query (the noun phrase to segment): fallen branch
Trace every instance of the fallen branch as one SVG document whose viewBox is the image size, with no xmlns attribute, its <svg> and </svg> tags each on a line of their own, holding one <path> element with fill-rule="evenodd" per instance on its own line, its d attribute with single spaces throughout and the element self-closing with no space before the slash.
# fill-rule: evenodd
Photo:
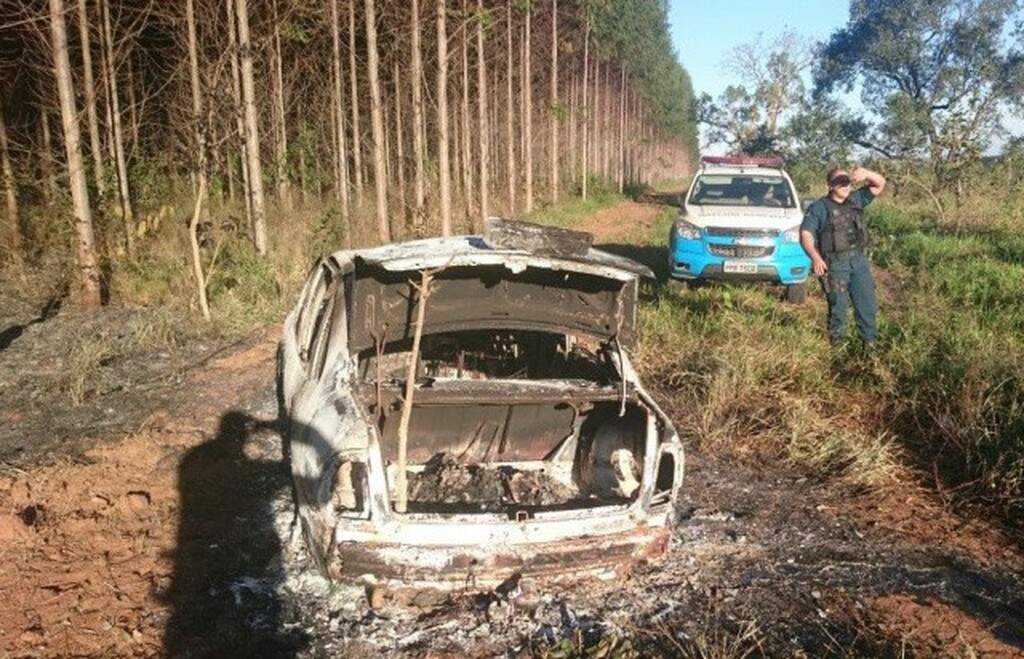
<svg viewBox="0 0 1024 659">
<path fill-rule="evenodd" d="M 413 402 L 415 382 L 427 301 L 431 293 L 431 287 L 435 275 L 447 266 L 439 268 L 421 271 L 421 279 L 419 285 L 410 280 L 410 285 L 418 292 L 416 323 L 404 390 L 404 394 L 398 433 L 399 444 L 398 449 L 395 511 L 401 514 L 407 511 L 408 487 L 406 468 L 407 458 L 408 432 Z"/>
</svg>

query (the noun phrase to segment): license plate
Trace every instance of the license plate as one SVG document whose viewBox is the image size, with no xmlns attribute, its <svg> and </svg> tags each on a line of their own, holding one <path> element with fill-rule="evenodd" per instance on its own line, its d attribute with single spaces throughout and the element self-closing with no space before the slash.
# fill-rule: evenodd
<svg viewBox="0 0 1024 659">
<path fill-rule="evenodd" d="M 724 264 L 723 269 L 725 273 L 756 274 L 757 272 L 757 264 L 740 262 L 734 262 L 726 261 Z"/>
</svg>

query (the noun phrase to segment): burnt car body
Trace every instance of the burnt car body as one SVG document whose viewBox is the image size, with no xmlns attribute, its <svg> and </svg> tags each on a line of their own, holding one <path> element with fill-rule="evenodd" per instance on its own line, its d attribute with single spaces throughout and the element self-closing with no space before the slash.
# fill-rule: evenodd
<svg viewBox="0 0 1024 659">
<path fill-rule="evenodd" d="M 299 516 L 310 551 L 326 575 L 391 589 L 491 587 L 509 579 L 616 574 L 667 549 L 673 505 L 683 477 L 683 454 L 675 429 L 641 385 L 630 361 L 640 277 L 650 272 L 637 263 L 589 247 L 590 235 L 492 219 L 483 235 L 423 240 L 362 250 L 340 251 L 322 259 L 310 274 L 295 308 L 287 317 L 279 353 L 279 390 L 289 423 L 288 442 Z M 421 272 L 436 272 L 427 298 L 407 435 L 408 508 L 400 514 L 394 506 L 401 409 L 415 331 Z"/>
</svg>

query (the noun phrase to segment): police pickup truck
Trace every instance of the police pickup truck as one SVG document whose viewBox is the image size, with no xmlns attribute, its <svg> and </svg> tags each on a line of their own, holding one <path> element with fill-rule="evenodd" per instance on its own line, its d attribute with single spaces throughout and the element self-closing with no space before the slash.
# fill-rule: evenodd
<svg viewBox="0 0 1024 659">
<path fill-rule="evenodd" d="M 806 297 L 806 281 L 811 271 L 811 261 L 801 246 L 799 239 L 802 210 L 794 185 L 783 167 L 782 158 L 704 156 L 683 202 L 679 218 L 674 224 L 669 239 L 669 272 L 672 279 L 683 284 L 697 280 L 724 280 L 767 281 L 785 286 L 787 301 L 800 304 Z"/>
</svg>

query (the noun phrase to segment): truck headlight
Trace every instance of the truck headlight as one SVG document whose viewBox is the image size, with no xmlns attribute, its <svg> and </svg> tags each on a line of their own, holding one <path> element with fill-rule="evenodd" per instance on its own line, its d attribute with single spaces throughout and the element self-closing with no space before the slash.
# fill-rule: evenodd
<svg viewBox="0 0 1024 659">
<path fill-rule="evenodd" d="M 684 220 L 677 220 L 675 227 L 676 236 L 682 239 L 693 240 L 699 239 L 701 235 L 700 228 Z"/>
<path fill-rule="evenodd" d="M 800 243 L 800 225 L 797 225 L 786 230 L 783 235 L 784 242 L 789 243 Z"/>
</svg>

